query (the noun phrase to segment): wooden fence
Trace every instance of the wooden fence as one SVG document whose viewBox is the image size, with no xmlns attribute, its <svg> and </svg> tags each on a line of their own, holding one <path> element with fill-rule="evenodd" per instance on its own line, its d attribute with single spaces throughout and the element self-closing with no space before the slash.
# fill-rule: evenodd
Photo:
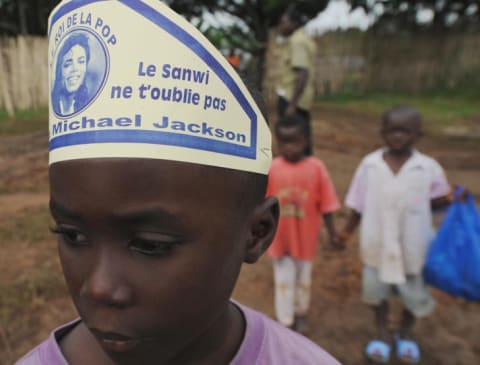
<svg viewBox="0 0 480 365">
<path fill-rule="evenodd" d="M 371 91 L 386 92 L 412 92 L 443 88 L 454 88 L 466 80 L 474 78 L 480 83 L 480 34 L 469 34 L 417 35 L 413 36 L 403 35 L 389 36 L 358 32 L 340 32 L 326 34 L 316 39 L 318 50 L 315 79 L 318 95 Z M 278 63 L 281 46 L 277 44 L 275 36 L 273 33 L 269 42 L 264 82 L 265 94 L 270 98 L 275 97 L 275 82 L 278 72 Z"/>
<path fill-rule="evenodd" d="M 13 114 L 14 110 L 22 110 L 36 108 L 48 105 L 47 56 L 47 38 L 23 36 L 15 38 L 0 38 L 0 110 L 6 110 L 9 114 Z"/>
<path fill-rule="evenodd" d="M 318 56 L 316 62 L 316 86 L 319 94 L 329 94 L 369 91 L 398 91 L 409 92 L 442 87 L 454 87 L 467 78 L 476 78 L 480 81 L 480 34 L 451 35 L 418 35 L 414 37 L 405 35 L 381 36 L 370 33 L 354 32 L 328 33 L 316 39 L 318 46 Z M 45 37 L 0 38 L 0 109 L 12 113 L 16 110 L 30 109 L 48 106 L 47 55 L 47 41 Z M 275 93 L 275 82 L 278 72 L 279 47 L 273 32 L 269 42 L 264 81 L 264 91 L 268 99 L 273 100 Z"/>
</svg>

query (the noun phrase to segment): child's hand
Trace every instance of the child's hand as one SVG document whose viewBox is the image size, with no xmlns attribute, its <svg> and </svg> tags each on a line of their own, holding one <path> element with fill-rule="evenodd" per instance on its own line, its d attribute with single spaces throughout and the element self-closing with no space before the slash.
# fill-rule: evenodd
<svg viewBox="0 0 480 365">
<path fill-rule="evenodd" d="M 449 195 L 449 197 L 448 197 L 451 202 L 465 202 L 470 192 L 467 188 L 462 186 L 454 185 L 454 189 L 453 190 Z M 461 192 L 459 194 L 453 193 L 459 188 L 461 188 Z"/>
<path fill-rule="evenodd" d="M 344 247 L 347 245 L 345 244 L 349 241 L 351 234 L 348 232 L 344 231 L 337 234 L 337 239 L 339 243 L 338 244 Z"/>
<path fill-rule="evenodd" d="M 345 246 L 345 241 L 341 239 L 340 235 L 335 235 L 330 237 L 330 245 L 332 249 L 340 251 L 345 249 L 346 245 Z"/>
</svg>

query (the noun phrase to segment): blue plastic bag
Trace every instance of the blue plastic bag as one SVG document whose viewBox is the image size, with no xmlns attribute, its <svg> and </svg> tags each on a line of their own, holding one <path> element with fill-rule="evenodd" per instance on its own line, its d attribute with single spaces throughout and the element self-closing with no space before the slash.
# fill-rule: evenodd
<svg viewBox="0 0 480 365">
<path fill-rule="evenodd" d="M 435 287 L 452 295 L 464 298 L 468 300 L 480 301 L 480 216 L 475 204 L 473 196 L 469 193 L 465 202 L 455 202 L 450 205 L 429 250 L 424 270 L 424 275 L 426 282 Z M 456 194 L 462 192 L 458 188 Z"/>
</svg>

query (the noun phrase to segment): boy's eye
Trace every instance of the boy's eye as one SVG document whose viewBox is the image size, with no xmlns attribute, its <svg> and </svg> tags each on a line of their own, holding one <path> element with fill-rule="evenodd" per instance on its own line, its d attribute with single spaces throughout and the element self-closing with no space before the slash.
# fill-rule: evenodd
<svg viewBox="0 0 480 365">
<path fill-rule="evenodd" d="M 179 243 L 178 241 L 170 239 L 163 239 L 165 238 L 158 239 L 142 237 L 137 237 L 132 239 L 129 243 L 129 248 L 134 251 L 144 255 L 153 256 L 158 256 L 165 255 L 171 252 Z"/>
<path fill-rule="evenodd" d="M 83 233 L 76 229 L 71 227 L 65 227 L 60 226 L 52 228 L 51 227 L 51 232 L 55 234 L 60 235 L 65 242 L 71 245 L 75 245 L 79 246 L 88 244 L 88 240 L 86 236 Z"/>
</svg>

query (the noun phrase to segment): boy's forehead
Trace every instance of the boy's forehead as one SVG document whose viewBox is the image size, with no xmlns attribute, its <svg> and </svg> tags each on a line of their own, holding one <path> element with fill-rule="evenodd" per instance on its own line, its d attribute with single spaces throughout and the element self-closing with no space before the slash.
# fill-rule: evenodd
<svg viewBox="0 0 480 365">
<path fill-rule="evenodd" d="M 193 26 L 158 0 L 93 2 L 88 0 L 64 0 L 52 12 L 49 19 L 49 51 L 51 99 L 49 124 L 50 140 L 50 164 L 79 159 L 114 158 L 136 158 L 169 160 L 267 174 L 271 160 L 271 140 L 270 131 L 262 114 L 243 81 L 219 51 Z M 55 80 L 60 51 L 71 37 L 87 37 L 90 56 L 87 67 L 87 85 L 76 95 L 58 92 L 55 87 L 62 80 Z"/>
<path fill-rule="evenodd" d="M 244 200 L 254 192 L 258 181 L 252 177 L 261 175 L 235 170 L 183 162 L 154 159 L 116 158 L 100 158 L 98 159 L 81 159 L 65 161 L 50 165 L 49 171 L 51 191 L 57 190 L 68 194 L 73 190 L 82 189 L 86 192 L 95 190 L 97 195 L 112 190 L 124 191 L 129 190 L 135 195 L 155 195 L 160 191 L 169 190 L 174 196 L 178 193 L 191 194 L 196 200 L 196 196 L 205 197 L 221 196 L 220 190 L 227 190 L 229 196 L 242 196 Z"/>
<path fill-rule="evenodd" d="M 109 177 L 118 184 L 125 182 L 126 179 L 120 179 L 120 177 L 125 178 L 129 176 L 138 183 L 157 180 L 159 177 L 164 178 L 175 179 L 179 184 L 185 182 L 189 184 L 194 188 L 203 182 L 218 179 L 224 180 L 233 175 L 233 170 L 224 169 L 211 166 L 202 166 L 197 164 L 167 160 L 155 159 L 123 158 L 98 158 L 94 159 L 79 159 L 64 161 L 49 165 L 50 176 L 54 178 L 58 176 L 89 176 L 94 180 L 100 177 Z"/>
<path fill-rule="evenodd" d="M 408 127 L 416 129 L 420 128 L 421 122 L 420 116 L 416 113 L 411 113 L 413 112 L 399 110 L 394 112 L 389 113 L 383 120 L 383 124 L 385 127 L 395 125 L 397 126 L 400 125 L 404 127 Z"/>
<path fill-rule="evenodd" d="M 223 193 L 227 191 L 232 194 L 242 187 L 237 176 L 245 173 L 207 166 L 201 166 L 197 164 L 155 159 L 117 159 L 108 158 L 104 159 L 83 159 L 64 161 L 51 165 L 49 169 L 50 175 L 51 194 L 53 198 L 69 201 L 71 197 L 87 196 L 104 197 L 108 196 L 118 198 L 122 201 L 144 201 L 148 203 L 157 199 L 165 200 L 165 195 L 174 200 L 181 196 L 189 199 L 181 200 L 192 202 L 204 199 L 210 200 L 221 199 L 225 200 Z"/>
<path fill-rule="evenodd" d="M 138 224 L 161 221 L 174 228 L 186 225 L 194 225 L 201 230 L 208 228 L 203 217 L 208 216 L 216 221 L 224 223 L 229 219 L 235 219 L 249 213 L 248 209 L 239 209 L 242 193 L 243 185 L 222 169 L 172 161 L 164 161 L 153 159 L 89 159 L 65 161 L 50 165 L 50 205 L 55 219 L 65 217 L 91 224 L 100 225 L 105 223 L 117 225 L 128 222 Z"/>
</svg>

